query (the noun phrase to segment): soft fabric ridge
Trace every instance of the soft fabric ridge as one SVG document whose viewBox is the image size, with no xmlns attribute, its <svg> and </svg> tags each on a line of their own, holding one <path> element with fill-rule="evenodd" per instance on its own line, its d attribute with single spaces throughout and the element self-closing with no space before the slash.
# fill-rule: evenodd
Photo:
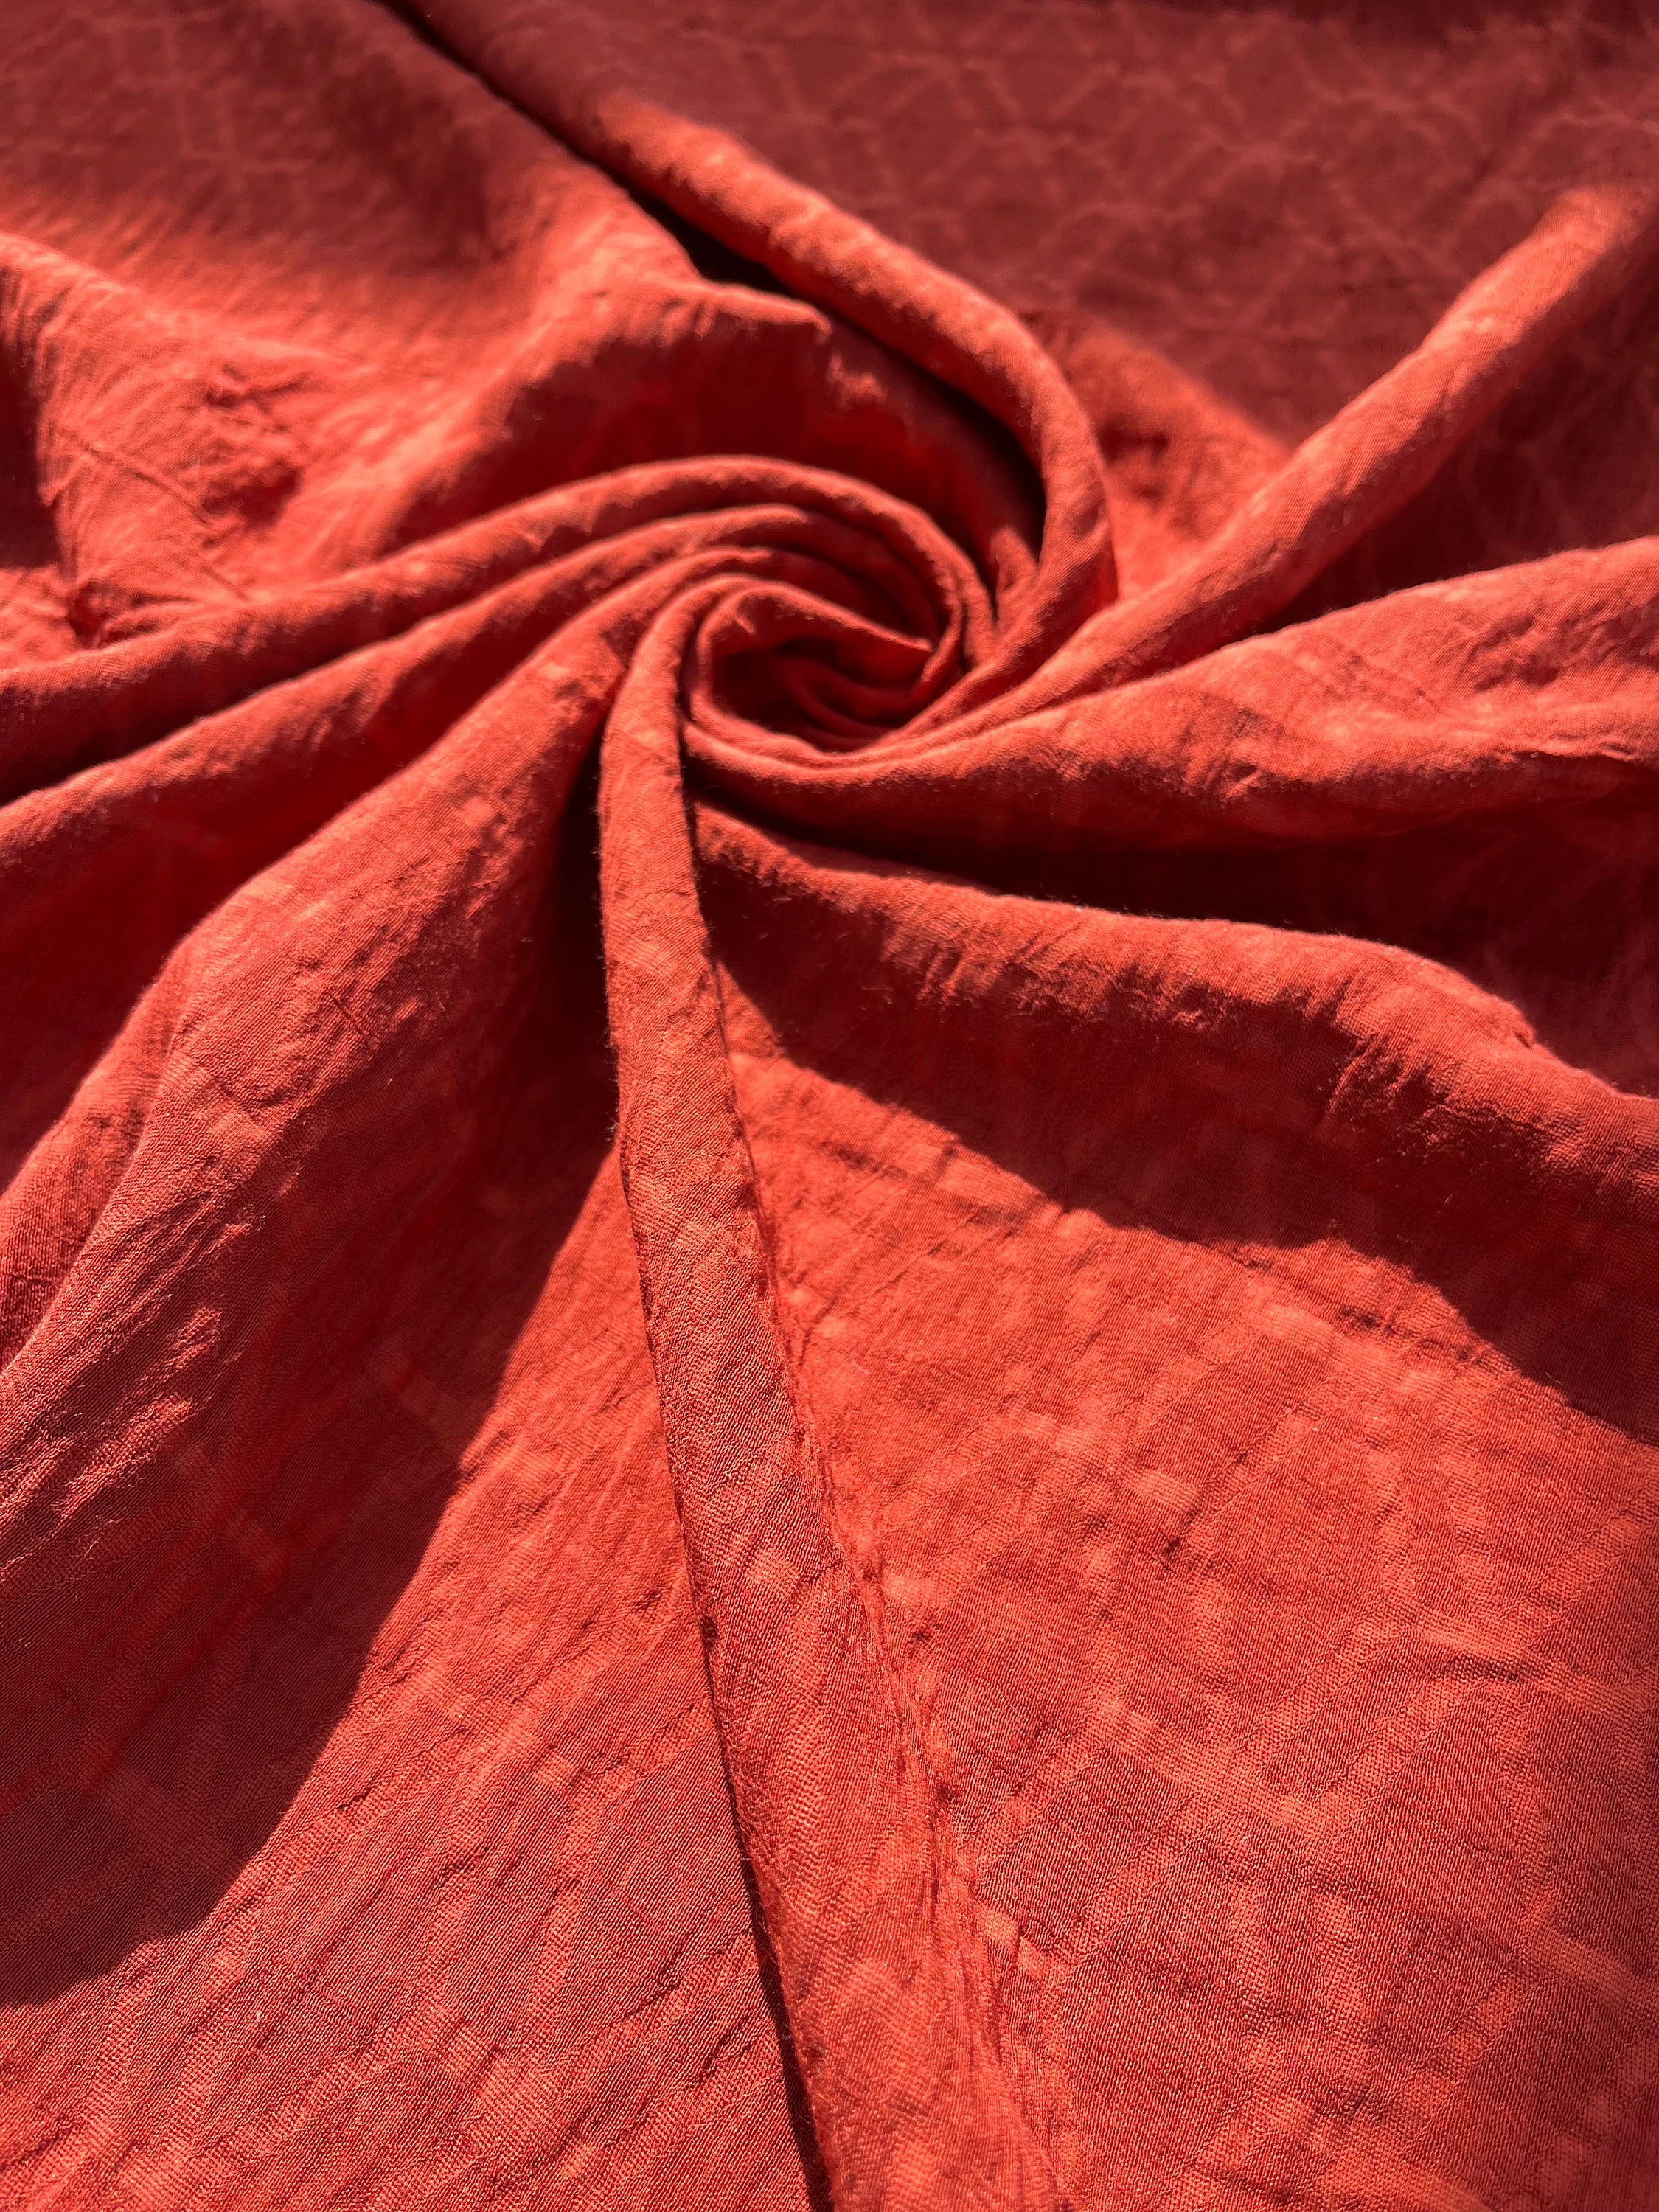
<svg viewBox="0 0 1659 2212">
<path fill-rule="evenodd" d="M 1646 420 L 1616 404 L 1655 302 L 1659 198 L 1612 174 L 1560 191 L 1401 356 L 1304 434 L 1283 435 L 1086 306 L 1006 309 L 716 131 L 590 66 L 556 7 L 128 0 L 94 24 L 27 2 L 0 255 L 7 583 L 0 611 L 0 2203 L 36 2209 L 779 2207 L 1140 2212 L 1643 2212 L 1659 2200 L 1656 1301 L 1659 1298 L 1659 551 Z M 84 159 L 61 89 L 128 53 L 134 91 Z"/>
</svg>

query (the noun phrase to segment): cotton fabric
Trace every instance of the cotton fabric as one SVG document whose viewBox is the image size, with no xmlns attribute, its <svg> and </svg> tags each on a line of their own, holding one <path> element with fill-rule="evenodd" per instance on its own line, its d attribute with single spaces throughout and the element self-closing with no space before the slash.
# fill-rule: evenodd
<svg viewBox="0 0 1659 2212">
<path fill-rule="evenodd" d="M 0 1131 L 0 2203 L 27 2208 L 1104 2207 L 1176 2212 L 1638 2212 L 1659 2198 L 1654 1344 L 1659 1219 L 1659 670 L 1648 356 L 1659 205 L 1637 161 L 1512 165 L 1509 234 L 1350 391 L 1288 370 L 1219 392 L 1054 275 L 1014 312 L 631 82 L 650 72 L 577 8 L 141 0 L 86 18 L 28 3 L 0 257 L 6 458 Z M 1206 12 L 1144 9 L 1114 15 L 1199 52 Z M 1170 265 L 1168 329 L 1196 329 L 1191 271 Z M 1111 264 L 1110 224 L 1060 256 Z"/>
</svg>

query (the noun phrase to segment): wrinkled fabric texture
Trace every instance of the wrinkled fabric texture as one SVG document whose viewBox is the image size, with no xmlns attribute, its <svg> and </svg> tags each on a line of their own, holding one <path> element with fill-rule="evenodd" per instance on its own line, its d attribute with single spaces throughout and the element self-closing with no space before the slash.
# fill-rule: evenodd
<svg viewBox="0 0 1659 2212">
<path fill-rule="evenodd" d="M 365 0 L 18 0 L 0 192 L 0 2206 L 463 2212 L 678 2205 L 844 2212 L 1648 2212 L 1659 2200 L 1659 1625 L 1656 1601 L 1659 1176 L 1659 58 L 1614 9 L 1222 9 L 1143 0 L 836 9 L 436 0 L 404 17 Z"/>
</svg>

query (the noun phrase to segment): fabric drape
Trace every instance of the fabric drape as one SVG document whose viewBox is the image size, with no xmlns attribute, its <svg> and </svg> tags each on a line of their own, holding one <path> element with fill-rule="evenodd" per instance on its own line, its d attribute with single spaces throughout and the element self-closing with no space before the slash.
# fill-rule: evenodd
<svg viewBox="0 0 1659 2212">
<path fill-rule="evenodd" d="M 1111 2208 L 1111 2212 L 1639 2212 L 1659 2199 L 1654 1342 L 1659 1297 L 1659 526 L 1645 391 L 1659 199 L 1633 172 L 1568 180 L 1395 358 L 1304 428 L 1270 424 L 1087 304 L 1002 307 L 726 136 L 583 59 L 577 9 L 131 0 L 83 21 L 28 3 L 0 247 L 5 589 L 0 633 L 0 2203 L 33 2208 Z"/>
</svg>

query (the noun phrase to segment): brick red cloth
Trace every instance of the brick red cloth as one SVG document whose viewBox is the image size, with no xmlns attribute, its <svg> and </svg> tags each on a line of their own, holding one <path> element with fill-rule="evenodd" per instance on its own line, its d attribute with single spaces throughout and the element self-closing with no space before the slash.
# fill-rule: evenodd
<svg viewBox="0 0 1659 2212">
<path fill-rule="evenodd" d="M 1655 202 L 1634 172 L 1655 76 L 1613 11 L 986 7 L 869 7 L 822 63 L 861 38 L 890 168 L 848 182 L 1004 270 L 1023 319 L 631 84 L 740 48 L 783 71 L 682 70 L 682 103 L 777 143 L 814 92 L 799 11 L 663 10 L 438 0 L 416 22 L 361 0 L 18 0 L 0 190 L 0 2206 L 313 2212 L 1097 2207 L 1114 2212 L 1650 2212 L 1659 2198 L 1656 1237 L 1659 1231 L 1659 580 Z M 1086 161 L 1086 70 L 1045 126 L 1029 58 L 1079 51 L 1103 90 L 1102 219 L 999 238 L 993 155 L 1026 136 L 1051 179 Z M 1171 212 L 1214 145 L 1201 236 L 1280 267 L 1309 343 L 1220 309 Z M 1321 307 L 1331 205 L 1386 242 Z M 1352 143 L 1299 173 L 1293 124 L 1349 100 Z M 911 59 L 882 81 L 881 24 L 903 21 Z"/>
</svg>

